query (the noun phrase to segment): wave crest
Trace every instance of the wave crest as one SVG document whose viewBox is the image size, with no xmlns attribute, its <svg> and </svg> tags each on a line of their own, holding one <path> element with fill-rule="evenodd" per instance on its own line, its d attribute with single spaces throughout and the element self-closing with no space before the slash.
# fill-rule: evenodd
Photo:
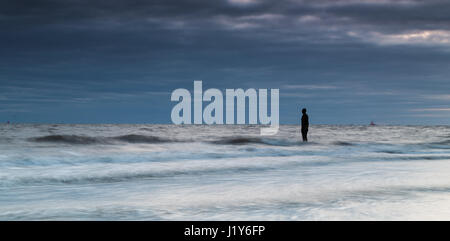
<svg viewBox="0 0 450 241">
<path fill-rule="evenodd" d="M 262 138 L 252 137 L 229 137 L 231 138 L 226 138 L 218 140 L 212 141 L 211 142 L 211 143 L 216 144 L 220 144 L 237 145 L 241 145 L 254 143 L 259 144 L 265 144 Z"/>
<path fill-rule="evenodd" d="M 124 135 L 112 137 L 97 137 L 74 135 L 51 135 L 43 136 L 39 137 L 29 138 L 29 141 L 40 142 L 58 143 L 65 144 L 82 144 L 86 145 L 93 144 L 113 144 L 118 141 L 120 142 L 133 143 L 145 143 L 149 144 L 158 143 L 171 142 L 175 142 L 175 140 L 170 140 L 155 136 L 143 135 L 131 134 L 127 134 L 129 135 Z"/>
<path fill-rule="evenodd" d="M 86 136 L 70 135 L 49 135 L 47 136 L 38 137 L 30 138 L 29 140 L 37 142 L 50 142 L 57 143 L 76 144 L 96 144 L 101 142 L 99 138 Z"/>
<path fill-rule="evenodd" d="M 306 143 L 300 142 L 297 140 L 291 141 L 293 140 L 279 139 L 270 138 L 254 137 L 226 137 L 228 138 L 224 138 L 217 140 L 216 140 L 209 142 L 213 144 L 224 145 L 241 145 L 254 144 L 258 144 L 274 146 L 294 146 L 303 144 L 307 144 Z"/>
<path fill-rule="evenodd" d="M 125 135 L 114 137 L 113 138 L 113 139 L 125 142 L 132 143 L 154 143 L 171 142 L 175 142 L 175 140 L 164 139 L 156 136 L 141 135 L 133 134 L 128 134 L 130 135 Z"/>
</svg>

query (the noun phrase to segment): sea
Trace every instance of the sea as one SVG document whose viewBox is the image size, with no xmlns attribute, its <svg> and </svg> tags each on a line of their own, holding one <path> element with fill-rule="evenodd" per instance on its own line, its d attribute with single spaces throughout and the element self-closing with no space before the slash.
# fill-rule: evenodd
<svg viewBox="0 0 450 241">
<path fill-rule="evenodd" d="M 299 125 L 282 125 L 276 136 L 260 136 L 260 125 L 155 125 L 151 124 L 127 125 L 103 124 L 92 125 L 50 124 L 1 124 L 0 129 L 0 220 L 450 220 L 450 126 L 417 126 L 311 125 L 309 132 L 309 142 L 302 142 Z"/>
</svg>

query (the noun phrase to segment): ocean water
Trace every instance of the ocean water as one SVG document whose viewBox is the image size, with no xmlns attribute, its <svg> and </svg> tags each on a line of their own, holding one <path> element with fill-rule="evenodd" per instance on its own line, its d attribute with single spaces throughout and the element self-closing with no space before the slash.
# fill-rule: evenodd
<svg viewBox="0 0 450 241">
<path fill-rule="evenodd" d="M 0 125 L 0 220 L 450 220 L 450 126 L 356 126 L 314 125 L 310 127 L 309 142 L 302 144 L 299 126 L 283 125 L 276 136 L 259 136 L 260 126 L 235 125 L 230 126 L 119 125 Z"/>
</svg>

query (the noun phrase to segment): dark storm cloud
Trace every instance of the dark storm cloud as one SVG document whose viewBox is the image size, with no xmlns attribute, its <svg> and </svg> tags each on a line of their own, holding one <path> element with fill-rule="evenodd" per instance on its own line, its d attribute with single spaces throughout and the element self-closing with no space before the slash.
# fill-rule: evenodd
<svg viewBox="0 0 450 241">
<path fill-rule="evenodd" d="M 329 8 L 327 11 L 337 16 L 348 17 L 358 23 L 366 23 L 383 28 L 397 28 L 397 30 L 420 29 L 433 29 L 437 28 L 442 29 L 450 29 L 450 16 L 448 13 L 450 9 L 450 1 L 443 1 L 431 0 L 429 1 L 413 1 L 400 4 L 351 4 L 344 6 L 337 6 Z"/>
<path fill-rule="evenodd" d="M 85 33 L 93 31 L 99 34 L 127 34 L 132 38 L 141 40 L 154 40 L 157 44 L 183 44 L 198 43 L 203 46 L 210 41 L 197 41 L 212 34 L 216 36 L 227 35 L 224 41 L 218 41 L 230 44 L 238 42 L 243 43 L 242 39 L 256 41 L 249 45 L 254 46 L 260 42 L 267 43 L 273 42 L 286 44 L 295 43 L 340 42 L 367 40 L 368 37 L 377 38 L 390 37 L 382 35 L 363 37 L 374 33 L 389 34 L 399 34 L 410 31 L 427 30 L 448 30 L 450 26 L 450 2 L 437 0 L 425 1 L 382 1 L 368 0 L 364 1 L 308 0 L 283 0 L 279 1 L 255 0 L 206 1 L 202 0 L 133 0 L 129 1 L 117 0 L 107 1 L 53 0 L 20 1 L 6 0 L 0 3 L 1 32 L 13 31 L 30 33 L 30 29 L 37 29 L 38 33 L 54 30 L 60 33 Z M 61 40 L 73 37 L 63 35 Z M 96 34 L 84 34 L 91 37 Z M 161 41 L 155 40 L 160 35 Z M 235 40 L 230 42 L 228 38 Z"/>
<path fill-rule="evenodd" d="M 3 24 L 12 23 L 33 26 L 46 24 L 76 23 L 84 25 L 89 21 L 114 21 L 121 22 L 125 21 L 146 23 L 156 19 L 170 21 L 200 21 L 209 21 L 219 17 L 239 18 L 271 14 L 283 16 L 286 21 L 282 23 L 291 22 L 295 17 L 313 16 L 340 21 L 347 19 L 349 23 L 364 23 L 389 27 L 383 24 L 392 24 L 406 28 L 429 27 L 433 28 L 437 26 L 448 28 L 450 19 L 448 12 L 450 7 L 450 2 L 443 0 L 415 1 L 353 1 L 319 0 L 309 1 L 281 0 L 277 1 L 261 0 L 255 0 L 248 3 L 236 4 L 240 0 L 232 1 L 178 0 L 130 0 L 126 1 L 120 0 L 103 1 L 95 0 L 90 1 L 74 0 L 43 0 L 27 1 L 5 0 L 0 2 L 0 14 Z"/>
<path fill-rule="evenodd" d="M 157 17 L 167 18 L 200 19 L 217 15 L 224 14 L 232 16 L 238 16 L 255 12 L 264 12 L 266 8 L 264 4 L 258 4 L 257 7 L 234 7 L 225 1 L 179 0 L 155 0 L 151 1 L 141 0 L 135 0 L 125 1 L 121 0 L 101 1 L 96 0 L 92 1 L 70 0 L 61 1 L 55 0 L 19 1 L 7 0 L 0 3 L 1 8 L 0 13 L 11 20 L 26 23 L 32 23 L 33 20 L 39 20 L 34 24 L 41 24 L 72 21 L 97 20 L 130 20 L 137 19 L 145 21 L 144 17 L 159 18 Z"/>
<path fill-rule="evenodd" d="M 112 0 L 108 1 L 54 0 L 35 0 L 31 1 L 3 0 L 0 4 L 0 97 L 2 113 L 13 110 L 12 106 L 20 104 L 20 111 L 46 108 L 48 120 L 57 106 L 63 111 L 71 106 L 81 112 L 85 109 L 98 110 L 97 119 L 101 120 L 103 116 L 113 116 L 113 111 L 105 112 L 118 101 L 130 102 L 129 106 L 122 106 L 129 113 L 148 104 L 144 101 L 136 103 L 152 93 L 152 108 L 160 107 L 152 117 L 154 121 L 168 122 L 169 98 L 161 98 L 177 87 L 190 88 L 194 79 L 204 79 L 206 87 L 224 88 L 228 87 L 263 88 L 285 87 L 280 93 L 290 99 L 284 108 L 284 113 L 295 113 L 287 117 L 289 122 L 295 122 L 296 105 L 311 105 L 318 110 L 332 107 L 336 110 L 318 120 L 334 120 L 333 113 L 345 110 L 367 109 L 362 115 L 376 114 L 390 103 L 397 103 L 398 109 L 411 108 L 399 103 L 418 102 L 416 96 L 425 96 L 426 106 L 413 107 L 417 109 L 433 109 L 432 101 L 448 101 L 434 98 L 448 92 L 450 32 L 449 1 L 381 0 L 223 0 L 219 1 L 207 0 Z M 342 106 L 334 106 L 329 103 L 342 103 Z M 377 109 L 373 110 L 374 103 L 380 103 Z M 32 112 L 22 119 L 33 117 Z M 285 86 L 295 86 L 304 88 L 290 88 Z M 322 100 L 324 92 L 328 98 Z"/>
</svg>

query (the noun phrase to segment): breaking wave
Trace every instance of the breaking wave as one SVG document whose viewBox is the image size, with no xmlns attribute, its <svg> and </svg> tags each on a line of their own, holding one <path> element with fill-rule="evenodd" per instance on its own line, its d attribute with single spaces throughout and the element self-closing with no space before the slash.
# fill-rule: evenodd
<svg viewBox="0 0 450 241">
<path fill-rule="evenodd" d="M 112 139 L 125 142 L 132 143 L 154 143 L 173 142 L 178 142 L 178 140 L 173 140 L 165 139 L 160 137 L 143 135 L 129 134 L 130 135 L 125 135 L 114 137 Z"/>
<path fill-rule="evenodd" d="M 55 177 L 26 177 L 14 179 L 15 184 L 30 184 L 34 185 L 41 184 L 80 184 L 103 183 L 110 183 L 130 181 L 141 179 L 151 179 L 180 176 L 196 176 L 208 174 L 217 174 L 236 173 L 265 171 L 268 170 L 273 169 L 273 167 L 235 166 L 237 167 L 219 168 L 221 167 L 192 170 L 173 170 L 157 172 L 159 171 L 148 171 L 136 173 L 120 173 L 92 176 L 77 176 Z M 8 185 L 8 180 L 0 180 L 3 185 Z"/>
<path fill-rule="evenodd" d="M 297 140 L 295 141 L 291 141 L 284 139 L 263 138 L 259 137 L 225 137 L 227 138 L 223 138 L 209 142 L 213 144 L 224 145 L 241 145 L 254 144 L 258 144 L 274 146 L 291 146 L 303 144 L 307 144 L 306 143 L 302 143 Z"/>
<path fill-rule="evenodd" d="M 264 140 L 262 138 L 252 137 L 229 137 L 231 138 L 226 138 L 218 140 L 212 141 L 211 142 L 211 143 L 215 144 L 219 144 L 238 145 L 242 145 L 254 143 L 255 144 L 265 144 Z"/>
<path fill-rule="evenodd" d="M 430 144 L 439 145 L 450 145 L 450 140 L 443 140 L 445 141 L 435 142 L 434 142 Z"/>
<path fill-rule="evenodd" d="M 355 144 L 348 142 L 341 141 L 337 141 L 332 143 L 335 145 L 340 146 L 354 146 Z"/>
<path fill-rule="evenodd" d="M 161 138 L 162 137 L 144 135 L 131 134 L 127 135 L 124 135 L 112 137 L 95 137 L 75 135 L 51 135 L 39 137 L 29 138 L 29 141 L 40 142 L 58 143 L 65 144 L 82 144 L 86 145 L 93 144 L 113 144 L 118 141 L 122 142 L 131 143 L 144 143 L 149 144 L 156 143 L 177 142 L 177 140 L 173 140 Z"/>
<path fill-rule="evenodd" d="M 41 142 L 67 144 L 78 144 L 82 145 L 97 144 L 117 144 L 117 142 L 126 143 L 139 144 L 137 143 L 150 144 L 177 142 L 183 142 L 182 140 L 165 138 L 157 136 L 132 134 L 110 137 L 96 137 L 77 135 L 52 135 L 30 138 L 27 140 L 34 142 Z M 225 137 L 220 139 L 209 141 L 206 143 L 221 145 L 239 145 L 258 144 L 274 146 L 291 146 L 305 144 L 300 142 L 297 140 L 292 141 L 285 139 L 279 139 L 255 137 Z"/>
<path fill-rule="evenodd" d="M 102 137 L 102 139 L 94 137 L 85 136 L 71 135 L 50 135 L 46 136 L 38 137 L 28 139 L 31 141 L 38 142 L 49 142 L 56 143 L 75 144 L 92 144 L 103 143 L 104 139 Z"/>
</svg>

